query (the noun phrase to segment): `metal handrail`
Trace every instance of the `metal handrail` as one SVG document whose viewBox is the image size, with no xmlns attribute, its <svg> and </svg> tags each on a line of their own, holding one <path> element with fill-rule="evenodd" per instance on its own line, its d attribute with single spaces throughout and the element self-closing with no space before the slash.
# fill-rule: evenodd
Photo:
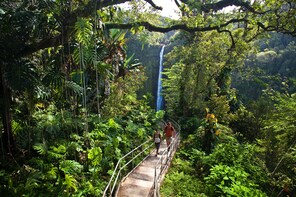
<svg viewBox="0 0 296 197">
<path fill-rule="evenodd" d="M 122 160 L 124 159 L 128 156 L 133 153 L 137 150 L 141 148 L 146 144 L 152 140 L 150 139 L 149 139 L 137 147 L 133 149 L 133 150 L 129 152 L 119 159 L 116 165 L 112 175 L 104 191 L 103 196 L 104 197 L 108 196 L 107 195 L 108 189 L 110 190 L 109 196 L 112 196 L 112 192 L 113 193 L 115 188 L 120 174 L 123 168 L 125 167 L 141 154 L 153 145 L 155 143 L 152 143 L 147 147 L 135 156 L 124 165 L 123 166 L 119 168 L 120 165 Z M 134 167 L 130 173 L 127 174 L 130 174 L 139 164 L 135 167 Z M 114 179 L 115 175 L 116 175 L 114 182 L 113 179 Z M 113 184 L 111 187 L 112 182 L 113 180 L 113 182 Z M 145 159 L 147 156 L 144 158 Z M 141 163 L 143 160 L 140 162 Z M 117 170 L 117 174 L 116 172 Z M 126 179 L 126 176 L 125 177 Z"/>
<path fill-rule="evenodd" d="M 140 155 L 148 149 L 153 145 L 154 145 L 154 142 L 147 146 L 146 148 L 136 155 L 125 164 L 122 166 L 120 166 L 122 161 L 128 156 L 132 154 L 139 149 L 152 140 L 153 139 L 149 139 L 129 152 L 119 159 L 117 163 L 110 179 L 104 191 L 103 196 L 104 197 L 108 196 L 107 195 L 108 189 L 109 191 L 109 196 L 112 196 L 113 193 L 117 184 L 121 171 L 129 164 Z M 158 180 L 164 168 L 162 169 L 160 175 L 156 176 L 157 165 L 158 166 L 160 161 L 161 161 L 161 165 L 159 166 L 162 166 L 162 162 L 165 153 L 167 154 L 166 161 L 167 162 L 170 157 L 169 152 L 171 153 L 178 146 L 174 146 L 178 143 L 175 142 L 179 142 L 180 137 L 179 132 L 177 132 L 175 137 L 172 142 L 172 143 L 167 147 L 171 149 L 171 151 L 167 151 L 167 149 L 162 153 L 160 158 L 157 162 L 155 168 L 154 183 L 154 187 L 156 186 L 158 192 L 158 182 L 156 183 L 155 181 Z M 140 161 L 129 173 L 122 178 L 120 182 L 122 182 L 147 158 L 150 154 L 148 154 L 145 158 Z M 170 119 L 170 120 L 177 131 L 180 131 L 180 126 L 175 121 Z M 115 197 L 117 195 L 118 189 L 118 187 L 116 193 Z M 166 123 L 163 120 L 162 123 Z"/>
<path fill-rule="evenodd" d="M 115 182 L 117 182 L 119 175 L 122 169 L 128 165 L 130 163 L 141 154 L 153 145 L 155 144 L 153 143 L 151 143 L 151 144 L 135 156 L 123 166 L 120 169 L 115 180 Z M 146 155 L 146 157 L 145 157 L 130 171 L 126 176 L 121 179 L 120 184 L 136 169 L 149 155 L 150 154 Z M 117 196 L 118 191 L 117 189 L 115 197 L 116 196 Z M 112 190 L 114 190 L 115 185 L 114 184 Z"/>
<path fill-rule="evenodd" d="M 175 137 L 171 143 L 160 156 L 155 166 L 154 178 L 153 189 L 154 187 L 154 192 L 153 196 L 155 197 L 160 196 L 159 193 L 159 184 L 160 178 L 165 169 L 167 168 L 170 162 L 171 158 L 171 153 L 175 151 L 177 148 L 180 141 L 180 128 L 179 124 L 172 120 L 169 121 L 173 122 L 173 126 L 177 127 L 178 132 L 176 133 Z M 159 173 L 156 172 L 159 170 Z M 171 151 L 168 151 L 169 150 Z"/>
</svg>

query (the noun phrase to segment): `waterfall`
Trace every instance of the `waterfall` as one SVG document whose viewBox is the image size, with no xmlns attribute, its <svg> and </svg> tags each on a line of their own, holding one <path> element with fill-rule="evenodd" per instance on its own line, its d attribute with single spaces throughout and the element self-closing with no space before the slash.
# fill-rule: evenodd
<svg viewBox="0 0 296 197">
<path fill-rule="evenodd" d="M 163 45 L 160 52 L 160 56 L 159 69 L 158 79 L 157 90 L 157 98 L 156 107 L 156 111 L 158 111 L 162 109 L 163 109 L 163 96 L 161 95 L 162 89 L 162 84 L 161 80 L 162 76 L 163 60 L 163 56 L 165 45 Z"/>
</svg>

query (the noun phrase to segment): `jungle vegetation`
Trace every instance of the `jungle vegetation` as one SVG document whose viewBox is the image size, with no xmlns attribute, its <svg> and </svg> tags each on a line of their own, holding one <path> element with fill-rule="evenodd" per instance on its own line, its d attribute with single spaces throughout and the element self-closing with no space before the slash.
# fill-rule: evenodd
<svg viewBox="0 0 296 197">
<path fill-rule="evenodd" d="M 180 10 L 180 19 L 160 18 L 158 14 L 161 9 L 155 0 L 1 0 L 0 5 L 0 116 L 1 123 L 0 196 L 101 196 L 118 159 L 136 146 L 149 139 L 160 120 L 169 117 L 178 121 L 182 128 L 182 143 L 161 190 L 163 196 L 292 196 L 296 193 L 296 124 L 295 64 L 296 6 L 295 1 L 283 0 L 261 0 L 255 1 L 221 0 L 215 1 L 173 0 Z M 151 69 L 142 63 L 136 54 L 128 52 L 128 42 L 132 37 L 145 46 L 167 44 L 170 48 L 165 57 L 164 85 L 165 109 L 157 112 L 153 109 L 151 94 L 143 95 L 143 85 L 147 78 L 147 70 Z M 121 8 L 119 3 L 130 3 L 130 10 Z M 225 11 L 230 5 L 232 10 Z"/>
</svg>

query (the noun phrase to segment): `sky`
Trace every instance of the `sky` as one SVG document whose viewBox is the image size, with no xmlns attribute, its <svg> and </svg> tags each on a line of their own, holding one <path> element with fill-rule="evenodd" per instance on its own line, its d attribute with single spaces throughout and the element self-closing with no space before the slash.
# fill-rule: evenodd
<svg viewBox="0 0 296 197">
<path fill-rule="evenodd" d="M 173 19 L 178 19 L 180 18 L 178 13 L 176 12 L 180 12 L 180 11 L 175 3 L 175 1 L 173 0 L 152 0 L 157 6 L 161 6 L 163 9 L 160 14 L 163 16 L 172 18 Z M 234 7 L 236 6 L 229 6 L 225 8 L 224 7 L 224 12 L 229 12 L 236 8 Z M 126 4 L 127 6 L 127 3 L 123 4 L 123 6 L 124 8 Z M 150 6 L 149 3 L 148 5 Z M 179 2 L 180 4 L 180 1 Z"/>
<path fill-rule="evenodd" d="M 157 6 L 161 6 L 163 9 L 160 14 L 163 16 L 168 17 L 175 19 L 178 19 L 179 17 L 177 13 L 176 14 L 176 10 L 178 10 L 178 8 L 174 1 L 175 0 L 153 0 L 153 1 Z M 125 4 L 120 4 L 124 7 L 128 6 L 127 5 L 127 3 L 123 3 Z"/>
<path fill-rule="evenodd" d="M 174 12 L 179 9 L 178 8 L 174 1 L 175 0 L 154 0 L 153 2 L 157 5 L 162 7 L 164 9 L 161 11 L 161 15 L 163 16 L 170 17 L 176 19 L 178 18 L 178 14 Z"/>
</svg>

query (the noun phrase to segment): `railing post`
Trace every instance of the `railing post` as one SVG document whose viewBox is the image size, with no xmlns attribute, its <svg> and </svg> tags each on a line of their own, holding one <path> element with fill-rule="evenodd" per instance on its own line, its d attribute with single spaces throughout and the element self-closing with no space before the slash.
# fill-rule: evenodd
<svg viewBox="0 0 296 197">
<path fill-rule="evenodd" d="M 134 168 L 134 159 L 132 162 L 132 168 Z M 134 155 L 132 151 L 132 158 L 134 158 Z"/>
<path fill-rule="evenodd" d="M 163 169 L 163 156 L 161 156 L 160 170 L 161 173 Z"/>
<path fill-rule="evenodd" d="M 109 187 L 109 197 L 111 197 L 111 187 Z"/>
<path fill-rule="evenodd" d="M 169 147 L 166 148 L 167 157 L 168 159 L 169 153 Z"/>
<path fill-rule="evenodd" d="M 157 180 L 156 175 L 157 177 L 156 173 L 157 175 L 156 170 L 156 165 L 155 167 L 154 180 L 154 197 L 156 197 L 157 186 L 156 183 L 157 185 Z"/>
</svg>

